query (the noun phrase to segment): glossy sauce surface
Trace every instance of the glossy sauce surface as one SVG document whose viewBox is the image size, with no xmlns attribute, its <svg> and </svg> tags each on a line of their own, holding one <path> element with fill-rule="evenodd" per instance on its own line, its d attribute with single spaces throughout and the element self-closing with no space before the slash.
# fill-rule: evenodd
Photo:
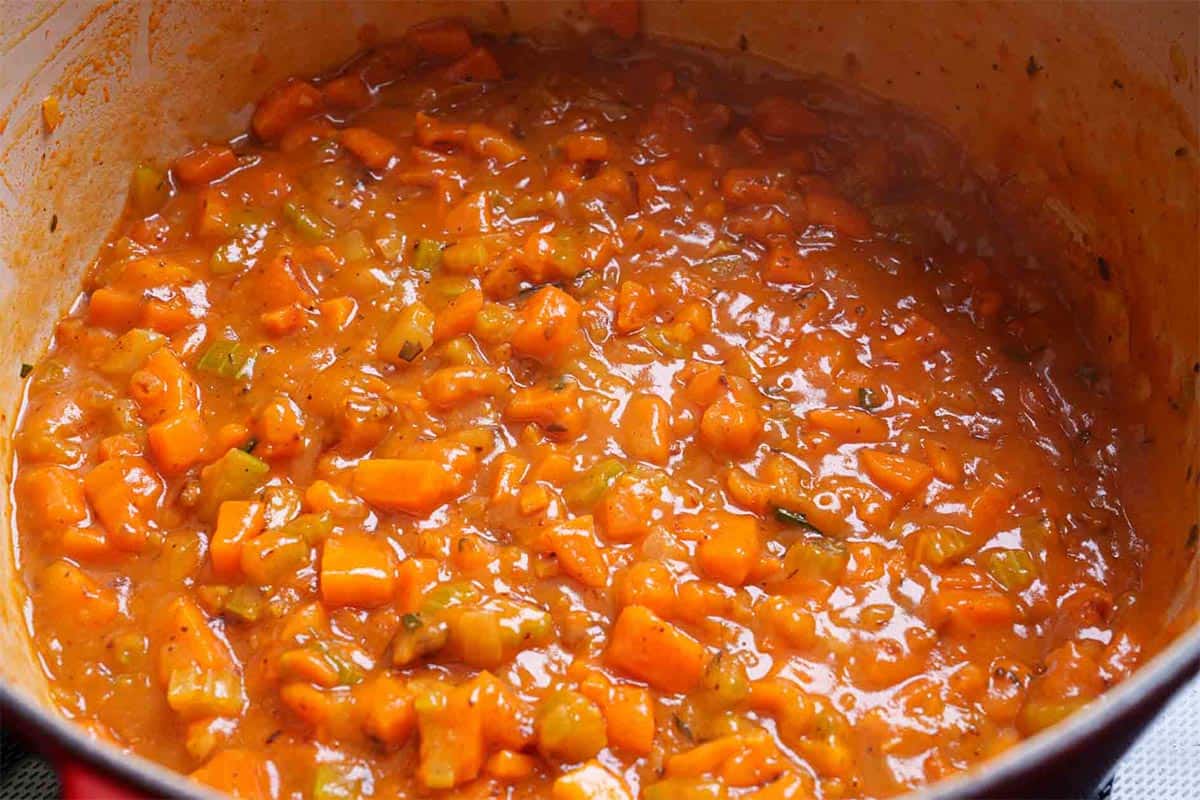
<svg viewBox="0 0 1200 800">
<path fill-rule="evenodd" d="M 779 798 L 888 796 L 973 766 L 1083 706 L 1141 662 L 1141 632 L 1122 623 L 1138 592 L 1140 546 L 1111 487 L 1120 457 L 1102 383 L 1046 270 L 996 218 L 983 187 L 944 136 L 892 107 L 827 83 L 756 71 L 693 51 L 597 35 L 494 42 L 440 22 L 368 51 L 324 78 L 291 80 L 262 99 L 247 136 L 198 148 L 162 170 L 138 167 L 126 212 L 45 359 L 35 366 L 17 439 L 19 544 L 35 641 L 63 710 L 98 734 L 241 797 L 330 797 Z"/>
</svg>

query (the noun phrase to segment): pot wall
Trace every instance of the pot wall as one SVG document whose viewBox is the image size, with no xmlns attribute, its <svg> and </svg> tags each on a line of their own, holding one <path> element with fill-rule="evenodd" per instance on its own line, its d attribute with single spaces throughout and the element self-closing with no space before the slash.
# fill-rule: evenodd
<svg viewBox="0 0 1200 800">
<path fill-rule="evenodd" d="M 1127 504 L 1136 524 L 1153 541 L 1146 558 L 1151 580 L 1141 609 L 1161 622 L 1164 644 L 1194 623 L 1200 598 L 1196 548 L 1187 546 L 1189 531 L 1200 517 L 1200 421 L 1195 390 L 1200 363 L 1200 255 L 1197 43 L 1200 39 L 1200 5 L 1162 2 L 1121 4 L 752 2 L 645 3 L 643 25 L 650 32 L 777 61 L 802 72 L 828 74 L 913 108 L 947 128 L 966 147 L 979 172 L 996 185 L 1000 206 L 1027 220 L 1079 311 L 1080 319 L 1142 424 L 1129 431 Z M 131 167 L 139 160 L 162 160 L 205 138 L 225 138 L 244 129 L 253 100 L 285 74 L 313 72 L 343 59 L 375 36 L 387 38 L 426 16 L 462 15 L 497 33 L 583 18 L 579 3 L 354 3 L 132 2 L 118 5 L 9 1 L 0 25 L 0 310 L 10 325 L 0 349 L 0 424 L 11 431 L 22 392 L 17 365 L 38 359 L 54 320 L 77 294 L 79 278 L 120 211 Z M 8 529 L 0 535 L 0 676 L 45 701 L 45 685 L 30 653 Z M 39 103 L 53 94 L 66 115 L 60 127 L 47 131 Z M 0 441 L 0 460 L 11 463 L 8 437 Z M 0 500 L 0 520 L 9 518 L 7 492 Z M 767 63 L 745 55 L 748 70 Z"/>
</svg>

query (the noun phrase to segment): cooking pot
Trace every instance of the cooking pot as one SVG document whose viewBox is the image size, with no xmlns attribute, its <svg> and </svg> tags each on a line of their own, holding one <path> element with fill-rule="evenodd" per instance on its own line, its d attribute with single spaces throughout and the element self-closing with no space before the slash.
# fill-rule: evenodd
<svg viewBox="0 0 1200 800">
<path fill-rule="evenodd" d="M 1123 498 L 1133 523 L 1147 542 L 1144 587 L 1136 612 L 1154 620 L 1156 657 L 1088 708 L 973 771 L 924 789 L 924 797 L 1083 795 L 1093 788 L 1164 702 L 1200 666 L 1200 535 L 1200 411 L 1196 388 L 1200 375 L 1200 149 L 1197 145 L 1199 5 L 1189 1 L 1119 4 L 1025 3 L 663 2 L 645 2 L 641 20 L 647 33 L 725 49 L 848 82 L 912 108 L 946 128 L 964 146 L 976 170 L 994 186 L 997 207 L 1024 218 L 1070 302 L 1136 425 L 1125 431 Z M 11 465 L 11 434 L 23 391 L 18 365 L 38 359 L 55 320 L 77 294 L 84 269 L 118 216 L 133 163 L 162 160 L 204 139 L 223 139 L 244 129 L 253 99 L 285 75 L 314 72 L 346 58 L 372 36 L 386 38 L 422 19 L 438 16 L 468 17 L 478 29 L 502 34 L 550 24 L 582 24 L 586 17 L 579 2 L 288 3 L 183 1 L 99 3 L 6 1 L 0 21 L 0 310 L 9 327 L 0 344 L 0 459 Z M 6 726 L 20 726 L 58 760 L 68 797 L 205 796 L 204 790 L 164 768 L 94 740 L 59 716 L 31 646 L 12 533 L 10 493 L 0 493 L 0 702 Z"/>
</svg>

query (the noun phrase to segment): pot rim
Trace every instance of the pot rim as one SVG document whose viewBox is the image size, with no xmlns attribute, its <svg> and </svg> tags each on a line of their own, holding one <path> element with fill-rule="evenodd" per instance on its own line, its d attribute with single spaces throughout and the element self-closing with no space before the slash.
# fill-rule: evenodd
<svg viewBox="0 0 1200 800">
<path fill-rule="evenodd" d="M 1200 670 L 1200 625 L 1193 625 L 1133 675 L 1063 722 L 1035 735 L 978 767 L 906 794 L 909 799 L 938 800 L 987 796 L 1025 774 L 1063 758 L 1127 718 L 1148 711 L 1153 717 L 1182 685 Z M 33 699 L 29 693 L 6 682 L 0 684 L 0 710 L 11 714 L 34 731 L 36 743 L 60 765 L 77 759 L 126 784 L 156 797 L 164 796 L 210 800 L 219 796 L 186 776 L 138 754 L 123 751 L 91 737 L 81 729 Z"/>
</svg>

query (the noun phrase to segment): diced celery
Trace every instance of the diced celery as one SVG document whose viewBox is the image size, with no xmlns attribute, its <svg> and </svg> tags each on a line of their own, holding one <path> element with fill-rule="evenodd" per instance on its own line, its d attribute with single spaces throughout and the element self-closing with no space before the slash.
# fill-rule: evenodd
<svg viewBox="0 0 1200 800">
<path fill-rule="evenodd" d="M 430 590 L 425 596 L 421 611 L 423 615 L 431 615 L 451 607 L 463 605 L 478 601 L 480 596 L 479 590 L 469 582 L 458 581 L 439 584 Z"/>
<path fill-rule="evenodd" d="M 267 463 L 237 448 L 231 448 L 219 459 L 201 470 L 200 494 L 196 510 L 203 521 L 212 521 L 220 504 L 228 500 L 241 500 L 251 498 L 265 481 L 270 470 Z"/>
<path fill-rule="evenodd" d="M 454 275 L 436 277 L 428 283 L 428 290 L 431 301 L 438 308 L 443 307 L 455 298 L 473 288 L 473 282 L 467 277 Z"/>
<path fill-rule="evenodd" d="M 776 507 L 774 511 L 774 515 L 777 520 L 782 523 L 802 527 L 815 532 L 820 533 L 808 520 L 803 513 L 782 507 Z"/>
<path fill-rule="evenodd" d="M 266 606 L 266 602 L 261 590 L 256 587 L 247 585 L 242 585 L 234 588 L 224 602 L 224 612 L 246 622 L 255 622 L 262 618 Z"/>
<path fill-rule="evenodd" d="M 965 532 L 952 527 L 941 527 L 922 531 L 917 536 L 914 558 L 917 562 L 936 568 L 956 562 L 969 554 L 972 545 L 970 536 Z"/>
<path fill-rule="evenodd" d="M 702 685 L 721 708 L 731 708 L 743 700 L 749 694 L 749 679 L 745 668 L 738 659 L 726 653 L 718 653 L 708 664 L 702 677 Z"/>
<path fill-rule="evenodd" d="M 297 534 L 311 545 L 315 545 L 325 540 L 333 531 L 333 517 L 330 511 L 316 513 L 304 513 L 282 526 L 290 533 Z"/>
<path fill-rule="evenodd" d="M 418 271 L 429 273 L 435 271 L 442 263 L 442 253 L 445 246 L 442 242 L 432 239 L 420 239 L 415 243 L 413 255 L 413 268 Z"/>
<path fill-rule="evenodd" d="M 139 369 L 150 355 L 165 344 L 167 337 L 155 331 L 139 328 L 134 328 L 121 335 L 116 341 L 113 348 L 100 366 L 100 371 L 111 377 L 128 376 Z"/>
<path fill-rule="evenodd" d="M 849 559 L 846 548 L 839 542 L 818 536 L 811 536 L 796 541 L 789 547 L 784 560 L 785 575 L 790 578 L 818 579 L 837 583 L 844 573 Z"/>
<path fill-rule="evenodd" d="M 304 239 L 313 242 L 321 241 L 330 237 L 333 233 L 332 227 L 321 217 L 295 202 L 288 202 L 283 205 L 283 216 Z"/>
<path fill-rule="evenodd" d="M 245 543 L 242 552 L 242 565 L 247 577 L 261 585 L 276 585 L 287 582 L 311 562 L 311 547 L 302 537 L 284 528 L 264 532 Z"/>
<path fill-rule="evenodd" d="M 658 325 L 645 327 L 643 334 L 644 339 L 659 352 L 663 355 L 675 358 L 686 358 L 690 353 L 690 348 L 686 345 L 677 341 L 669 336 L 665 327 Z"/>
<path fill-rule="evenodd" d="M 173 669 L 169 677 L 167 693 L 168 706 L 186 718 L 197 718 L 209 716 L 232 716 L 240 713 L 243 703 L 240 677 L 232 670 L 205 669 L 197 666 Z"/>
<path fill-rule="evenodd" d="M 158 211 L 170 196 L 170 187 L 165 173 L 145 164 L 139 164 L 132 173 L 130 191 L 130 199 L 135 210 L 142 216 L 148 216 Z"/>
<path fill-rule="evenodd" d="M 333 246 L 334 251 L 349 263 L 361 262 L 371 258 L 374 254 L 363 232 L 357 229 L 352 229 L 336 239 Z"/>
<path fill-rule="evenodd" d="M 597 704 L 578 692 L 571 690 L 559 690 L 545 699 L 539 708 L 536 724 L 538 750 L 547 758 L 573 762 L 586 761 L 607 746 L 606 722 L 603 713 Z"/>
<path fill-rule="evenodd" d="M 988 572 L 1009 591 L 1021 591 L 1028 587 L 1037 576 L 1037 567 L 1029 553 L 1023 550 L 1011 549 L 996 549 L 986 553 L 985 562 Z"/>
<path fill-rule="evenodd" d="M 255 360 L 254 350 L 240 343 L 228 340 L 218 340 L 210 345 L 198 361 L 196 365 L 199 370 L 230 379 L 247 378 L 252 374 Z"/>
<path fill-rule="evenodd" d="M 563 498 L 573 509 L 584 510 L 590 508 L 597 503 L 615 480 L 626 471 L 625 465 L 619 460 L 611 458 L 602 460 L 591 467 L 579 478 L 567 485 L 563 491 Z"/>
<path fill-rule="evenodd" d="M 397 666 L 406 666 L 423 657 L 439 651 L 446 645 L 449 639 L 449 626 L 439 619 L 434 619 L 418 614 L 406 614 L 402 619 L 401 629 L 395 636 L 391 644 L 392 663 Z"/>
</svg>

